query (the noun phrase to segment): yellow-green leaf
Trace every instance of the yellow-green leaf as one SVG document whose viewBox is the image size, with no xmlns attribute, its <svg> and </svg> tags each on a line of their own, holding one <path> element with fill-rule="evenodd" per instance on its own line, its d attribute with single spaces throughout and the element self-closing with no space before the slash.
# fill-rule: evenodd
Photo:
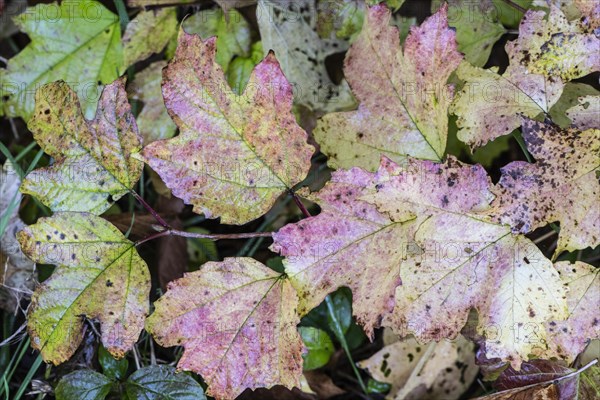
<svg viewBox="0 0 600 400">
<path fill-rule="evenodd" d="M 150 289 L 150 277 L 146 264 L 137 253 L 133 243 L 128 240 L 109 222 L 92 214 L 64 212 L 47 218 L 42 218 L 35 224 L 27 227 L 17 236 L 23 250 L 34 262 L 57 265 L 56 269 L 50 278 L 42 283 L 35 291 L 28 312 L 28 329 L 33 347 L 40 351 L 45 361 L 59 364 L 69 359 L 74 353 L 83 339 L 85 318 L 100 322 L 102 343 L 115 358 L 121 358 L 136 342 L 144 324 L 144 320 L 149 311 L 148 297 Z"/>
<path fill-rule="evenodd" d="M 15 22 L 21 30 L 29 35 L 31 42 L 24 50 L 9 60 L 5 73 L 1 75 L 2 87 L 7 97 L 3 106 L 7 116 L 12 117 L 20 116 L 28 120 L 34 112 L 34 95 L 39 87 L 46 83 L 64 79 L 80 97 L 87 116 L 93 114 L 100 91 L 100 85 L 109 83 L 116 79 L 123 67 L 123 59 L 119 18 L 96 0 L 83 0 L 76 2 L 61 2 L 60 6 L 56 4 L 40 4 L 27 10 L 15 18 Z"/>
<path fill-rule="evenodd" d="M 58 82 L 45 85 L 38 91 L 35 112 L 28 125 L 40 147 L 56 160 L 52 166 L 35 170 L 27 175 L 21 187 L 21 191 L 35 196 L 54 211 L 79 211 L 100 214 L 111 206 L 106 197 L 112 195 L 112 200 L 117 200 L 129 191 L 138 181 L 142 171 L 143 163 L 131 157 L 132 153 L 137 152 L 141 149 L 141 142 L 124 87 L 125 83 L 123 78 L 105 87 L 100 99 L 95 119 L 90 121 L 86 120 L 81 112 L 76 93 L 64 82 Z"/>
<path fill-rule="evenodd" d="M 506 31 L 502 25 L 497 19 L 496 10 L 490 0 L 478 2 L 474 2 L 467 0 L 450 0 L 448 3 L 448 25 L 456 29 L 456 40 L 458 44 L 458 50 L 465 54 L 465 60 L 475 66 L 482 67 L 486 64 L 495 43 Z M 443 2 L 440 0 L 432 1 L 432 11 L 436 11 Z"/>
<path fill-rule="evenodd" d="M 215 36 L 217 37 L 217 52 L 215 60 L 223 69 L 226 73 L 232 58 L 237 56 L 242 57 L 250 57 L 251 35 L 250 26 L 242 14 L 233 9 L 229 10 L 226 15 L 220 8 L 203 10 L 192 15 L 184 20 L 182 25 L 184 30 L 190 34 L 196 34 L 205 39 Z"/>
</svg>

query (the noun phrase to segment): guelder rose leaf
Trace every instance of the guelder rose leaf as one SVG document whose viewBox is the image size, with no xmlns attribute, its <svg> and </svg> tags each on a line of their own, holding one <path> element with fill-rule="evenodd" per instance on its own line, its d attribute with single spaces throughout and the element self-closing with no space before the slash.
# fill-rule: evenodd
<svg viewBox="0 0 600 400">
<path fill-rule="evenodd" d="M 118 77 L 123 67 L 123 58 L 119 18 L 98 1 L 92 0 L 84 0 L 75 2 L 61 2 L 61 4 L 40 4 L 30 8 L 15 18 L 16 25 L 31 38 L 31 42 L 18 54 L 9 60 L 5 74 L 0 73 L 3 91 L 6 96 L 6 102 L 2 105 L 8 117 L 22 117 L 27 121 L 34 111 L 34 92 L 43 84 L 59 80 L 70 82 L 72 88 L 82 94 L 88 94 L 82 99 L 84 110 L 92 112 L 95 108 L 97 99 L 95 90 L 99 85 L 110 83 Z"/>
<path fill-rule="evenodd" d="M 523 136 L 529 151 L 537 161 L 533 164 L 519 161 L 513 162 L 502 168 L 502 176 L 495 190 L 498 196 L 494 213 L 498 221 L 510 225 L 515 233 L 526 233 L 552 222 L 560 221 L 561 226 L 556 255 L 564 250 L 569 251 L 600 245 L 600 209 L 597 204 L 600 193 L 600 183 L 596 175 L 600 164 L 600 129 L 590 129 L 582 131 L 574 128 L 562 129 L 550 124 L 529 120 L 523 120 Z"/>
<path fill-rule="evenodd" d="M 306 143 L 307 135 L 297 124 L 291 111 L 292 101 L 292 90 L 272 52 L 256 66 L 243 93 L 236 96 L 229 87 L 220 66 L 215 61 L 216 37 L 205 40 L 181 31 L 176 56 L 163 72 L 163 94 L 168 111 L 180 130 L 180 135 L 172 139 L 155 142 L 145 147 L 142 154 L 145 160 L 161 177 L 174 194 L 193 206 L 195 211 L 213 218 L 220 217 L 223 223 L 243 224 L 261 216 L 272 206 L 278 196 L 302 180 L 307 175 L 314 148 Z"/>
<path fill-rule="evenodd" d="M 35 196 L 54 211 L 79 211 L 100 214 L 110 206 L 107 197 L 112 195 L 112 200 L 117 200 L 129 191 L 138 181 L 144 164 L 130 156 L 141 150 L 141 142 L 134 117 L 127 99 L 124 78 L 106 86 L 102 93 L 94 120 L 89 121 L 85 119 L 80 109 L 77 96 L 65 82 L 57 82 L 45 85 L 38 90 L 35 112 L 28 125 L 40 147 L 56 161 L 52 166 L 35 170 L 26 176 L 21 187 L 22 192 Z"/>
<path fill-rule="evenodd" d="M 487 357 L 507 360 L 517 366 L 531 354 L 540 354 L 546 350 L 543 322 L 566 318 L 566 305 L 563 288 L 551 262 L 525 237 L 511 235 L 510 227 L 497 224 L 484 214 L 490 209 L 491 183 L 482 167 L 462 164 L 450 157 L 444 165 L 426 161 L 411 160 L 407 168 L 395 168 L 389 162 L 383 163 L 377 175 L 376 190 L 363 198 L 394 219 L 403 218 L 403 209 L 411 209 L 418 215 L 412 248 L 400 270 L 401 285 L 396 289 L 394 312 L 383 321 L 401 334 L 412 333 L 420 342 L 456 337 L 466 322 L 471 309 L 475 308 L 479 313 L 478 331 L 486 337 Z M 542 331 L 534 337 L 530 330 Z M 530 340 L 522 340 L 528 334 Z"/>
<path fill-rule="evenodd" d="M 567 289 L 567 301 L 569 309 L 569 317 L 564 321 L 551 321 L 546 324 L 546 330 L 550 338 L 550 345 L 553 349 L 570 363 L 583 351 L 590 339 L 600 338 L 600 318 L 597 313 L 600 308 L 600 269 L 582 262 L 571 263 L 567 262 L 559 262 L 554 265 L 561 275 L 561 279 Z"/>
<path fill-rule="evenodd" d="M 45 361 L 59 364 L 71 358 L 83 338 L 85 318 L 99 321 L 103 345 L 114 357 L 121 358 L 135 344 L 143 327 L 145 318 L 149 311 L 148 296 L 150 289 L 150 277 L 146 264 L 138 254 L 133 243 L 126 239 L 118 229 L 102 218 L 86 213 L 61 212 L 47 218 L 42 218 L 35 224 L 27 227 L 19 233 L 18 238 L 24 253 L 34 261 L 40 263 L 58 265 L 53 274 L 35 290 L 28 312 L 28 329 L 33 347 L 40 351 Z"/>
<path fill-rule="evenodd" d="M 403 51 L 400 45 L 400 34 L 397 28 L 389 25 L 391 12 L 383 5 L 378 5 L 368 9 L 362 30 L 348 52 L 345 60 L 344 71 L 353 92 L 360 102 L 357 111 L 327 114 L 319 122 L 313 133 L 323 152 L 329 156 L 329 164 L 336 168 L 362 167 L 368 170 L 376 170 L 382 153 L 397 162 L 408 156 L 440 161 L 445 153 L 448 123 L 447 111 L 454 91 L 445 82 L 460 63 L 462 56 L 457 50 L 454 31 L 447 26 L 447 5 L 442 6 L 438 12 L 429 18 L 419 27 L 413 27 L 405 42 Z"/>
<path fill-rule="evenodd" d="M 183 346 L 185 350 L 178 364 L 179 370 L 190 370 L 200 374 L 208 385 L 207 394 L 218 399 L 233 399 L 247 388 L 271 387 L 278 384 L 290 388 L 299 386 L 302 373 L 302 359 L 303 343 L 295 327 L 300 321 L 297 311 L 298 297 L 287 279 L 252 258 L 227 258 L 222 262 L 208 262 L 198 270 L 170 283 L 168 290 L 155 304 L 156 310 L 146 321 L 146 328 L 161 346 Z"/>
</svg>

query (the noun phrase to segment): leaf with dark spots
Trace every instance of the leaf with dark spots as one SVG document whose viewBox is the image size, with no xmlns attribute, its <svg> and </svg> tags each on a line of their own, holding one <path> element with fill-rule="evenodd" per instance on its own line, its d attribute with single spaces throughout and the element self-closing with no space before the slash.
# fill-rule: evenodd
<svg viewBox="0 0 600 400">
<path fill-rule="evenodd" d="M 502 169 L 502 176 L 494 191 L 498 196 L 495 202 L 494 216 L 501 223 L 509 224 L 514 232 L 525 233 L 530 232 L 551 222 L 560 222 L 561 228 L 555 256 L 564 250 L 569 251 L 600 245 L 600 208 L 597 203 L 600 196 L 600 183 L 595 175 L 600 167 L 600 129 L 590 129 L 582 131 L 575 128 L 561 129 L 548 123 L 524 119 L 523 124 L 523 136 L 529 151 L 537 161 L 533 164 L 519 161 L 510 163 Z"/>
<path fill-rule="evenodd" d="M 567 290 L 566 294 L 569 311 L 568 318 L 564 321 L 550 321 L 544 325 L 550 339 L 550 347 L 554 349 L 553 354 L 558 354 L 570 363 L 583 351 L 591 339 L 600 339 L 600 317 L 597 312 L 600 308 L 600 269 L 580 261 L 573 264 L 566 262 L 559 262 L 554 265 L 561 275 L 561 279 Z"/>
<path fill-rule="evenodd" d="M 34 262 L 58 265 L 52 276 L 36 288 L 28 312 L 28 329 L 33 347 L 40 351 L 44 361 L 60 364 L 71 357 L 83 339 L 84 318 L 97 319 L 100 323 L 102 344 L 115 357 L 122 358 L 136 342 L 143 328 L 144 320 L 149 311 L 148 297 L 150 290 L 150 277 L 146 264 L 137 253 L 133 243 L 126 239 L 112 224 L 93 214 L 62 212 L 47 218 L 40 218 L 36 224 L 27 227 L 17 235 L 23 250 Z M 59 238 L 64 232 L 66 239 Z"/>
<path fill-rule="evenodd" d="M 525 237 L 511 234 L 510 228 L 493 221 L 487 214 L 493 197 L 491 181 L 481 166 L 469 166 L 449 157 L 445 164 L 414 160 L 402 168 L 382 165 L 377 175 L 380 189 L 360 198 L 375 205 L 379 211 L 399 221 L 409 208 L 416 216 L 412 239 L 412 251 L 408 251 L 400 269 L 401 285 L 396 288 L 394 311 L 385 318 L 383 325 L 392 327 L 399 335 L 413 334 L 421 343 L 455 337 L 466 323 L 471 309 L 476 309 L 480 315 L 476 331 L 485 337 L 487 357 L 508 360 L 517 368 L 521 361 L 529 359 L 530 355 L 549 352 L 543 329 L 535 340 L 526 341 L 514 334 L 514 327 L 527 324 L 540 326 L 547 321 L 566 318 L 567 304 L 563 297 L 565 291 L 551 262 Z M 455 177 L 455 184 L 450 187 L 446 184 L 448 177 Z"/>
<path fill-rule="evenodd" d="M 81 111 L 76 93 L 64 82 L 57 82 L 44 85 L 37 91 L 35 111 L 27 126 L 33 132 L 35 140 L 45 152 L 56 160 L 52 166 L 35 170 L 26 176 L 21 187 L 21 192 L 33 195 L 54 211 L 74 211 L 101 214 L 112 205 L 108 200 L 117 200 L 133 188 L 141 176 L 143 163 L 131 156 L 141 149 L 141 139 L 138 132 L 136 122 L 128 102 L 124 78 L 116 81 L 105 87 L 100 98 L 96 115 L 93 120 L 86 120 Z"/>
</svg>

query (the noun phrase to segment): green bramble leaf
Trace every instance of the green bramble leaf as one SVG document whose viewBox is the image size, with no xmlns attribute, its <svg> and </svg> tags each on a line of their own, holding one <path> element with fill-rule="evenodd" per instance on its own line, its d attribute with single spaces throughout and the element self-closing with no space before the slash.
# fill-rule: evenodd
<svg viewBox="0 0 600 400">
<path fill-rule="evenodd" d="M 199 11 L 184 20 L 183 25 L 183 29 L 189 34 L 195 34 L 205 39 L 215 36 L 217 37 L 216 45 L 218 50 L 216 54 L 215 61 L 222 67 L 223 71 L 227 72 L 231 61 L 235 57 L 249 57 L 251 54 L 251 35 L 250 26 L 244 17 L 239 12 L 234 9 L 229 10 L 226 14 L 219 8 Z"/>
<path fill-rule="evenodd" d="M 189 375 L 185 373 L 177 373 L 174 367 L 163 365 L 156 365 L 142 368 L 133 373 L 125 383 L 125 400 L 206 400 L 202 386 Z"/>
<path fill-rule="evenodd" d="M 80 370 L 68 374 L 62 377 L 55 390 L 55 395 L 57 400 L 104 400 L 109 394 L 113 384 L 113 380 L 100 373 L 90 370 Z"/>
<path fill-rule="evenodd" d="M 303 356 L 304 364 L 304 370 L 310 370 L 320 368 L 328 363 L 335 349 L 329 336 L 325 331 L 311 327 L 301 327 L 298 329 L 307 351 Z"/>
<path fill-rule="evenodd" d="M 29 8 L 14 19 L 17 26 L 31 38 L 31 43 L 22 51 L 10 60 L 5 71 L 0 77 L 5 95 L 3 107 L 5 114 L 9 117 L 21 117 L 27 121 L 34 113 L 34 94 L 38 88 L 47 83 L 59 80 L 67 82 L 72 89 L 80 95 L 85 115 L 93 115 L 101 85 L 113 82 L 123 70 L 123 55 L 119 18 L 96 0 L 83 0 L 75 2 L 65 2 L 39 5 Z"/>
<path fill-rule="evenodd" d="M 487 61 L 494 45 L 506 31 L 497 18 L 496 9 L 490 0 L 478 2 L 474 2 L 467 0 L 450 0 L 448 3 L 448 25 L 456 30 L 456 40 L 458 44 L 458 50 L 465 54 L 465 60 L 474 66 L 483 67 Z M 432 4 L 432 11 L 436 11 L 443 2 L 435 0 Z"/>
</svg>

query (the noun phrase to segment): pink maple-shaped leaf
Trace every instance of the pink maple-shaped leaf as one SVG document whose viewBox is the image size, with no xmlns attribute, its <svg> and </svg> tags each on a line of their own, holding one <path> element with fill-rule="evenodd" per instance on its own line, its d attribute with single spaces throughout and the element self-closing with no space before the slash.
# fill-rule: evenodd
<svg viewBox="0 0 600 400">
<path fill-rule="evenodd" d="M 272 206 L 278 196 L 305 178 L 308 172 L 314 148 L 306 142 L 308 134 L 297 124 L 292 111 L 292 87 L 286 79 L 273 52 L 256 66 L 243 93 L 237 96 L 228 85 L 221 67 L 215 62 L 216 37 L 204 41 L 198 36 L 181 31 L 175 56 L 163 73 L 163 95 L 168 112 L 180 130 L 179 136 L 149 144 L 143 151 L 143 158 L 161 177 L 174 194 L 193 206 L 195 212 L 203 213 L 210 218 L 220 217 L 223 223 L 243 224 L 261 216 Z"/>
<path fill-rule="evenodd" d="M 360 104 L 356 111 L 326 114 L 319 122 L 313 133 L 323 152 L 329 156 L 329 164 L 336 168 L 362 167 L 368 170 L 376 170 L 382 153 L 396 162 L 409 156 L 440 161 L 445 153 L 448 125 L 447 111 L 453 96 L 453 89 L 445 83 L 463 57 L 458 51 L 454 31 L 448 27 L 447 5 L 442 6 L 438 12 L 427 19 L 421 26 L 412 28 L 402 50 L 398 28 L 390 25 L 391 12 L 383 4 L 368 8 L 361 33 L 351 47 L 345 59 L 344 70 L 347 79 Z"/>
<path fill-rule="evenodd" d="M 300 322 L 297 312 L 298 297 L 287 279 L 252 258 L 227 258 L 222 262 L 208 262 L 199 269 L 169 284 L 168 291 L 155 304 L 155 312 L 146 320 L 146 328 L 161 346 L 183 346 L 185 350 L 178 364 L 179 370 L 188 370 L 200 373 L 208 385 L 208 394 L 218 399 L 234 399 L 246 389 L 282 385 L 291 388 L 300 384 L 299 380 L 302 373 L 302 360 L 303 344 L 295 326 Z"/>
</svg>

